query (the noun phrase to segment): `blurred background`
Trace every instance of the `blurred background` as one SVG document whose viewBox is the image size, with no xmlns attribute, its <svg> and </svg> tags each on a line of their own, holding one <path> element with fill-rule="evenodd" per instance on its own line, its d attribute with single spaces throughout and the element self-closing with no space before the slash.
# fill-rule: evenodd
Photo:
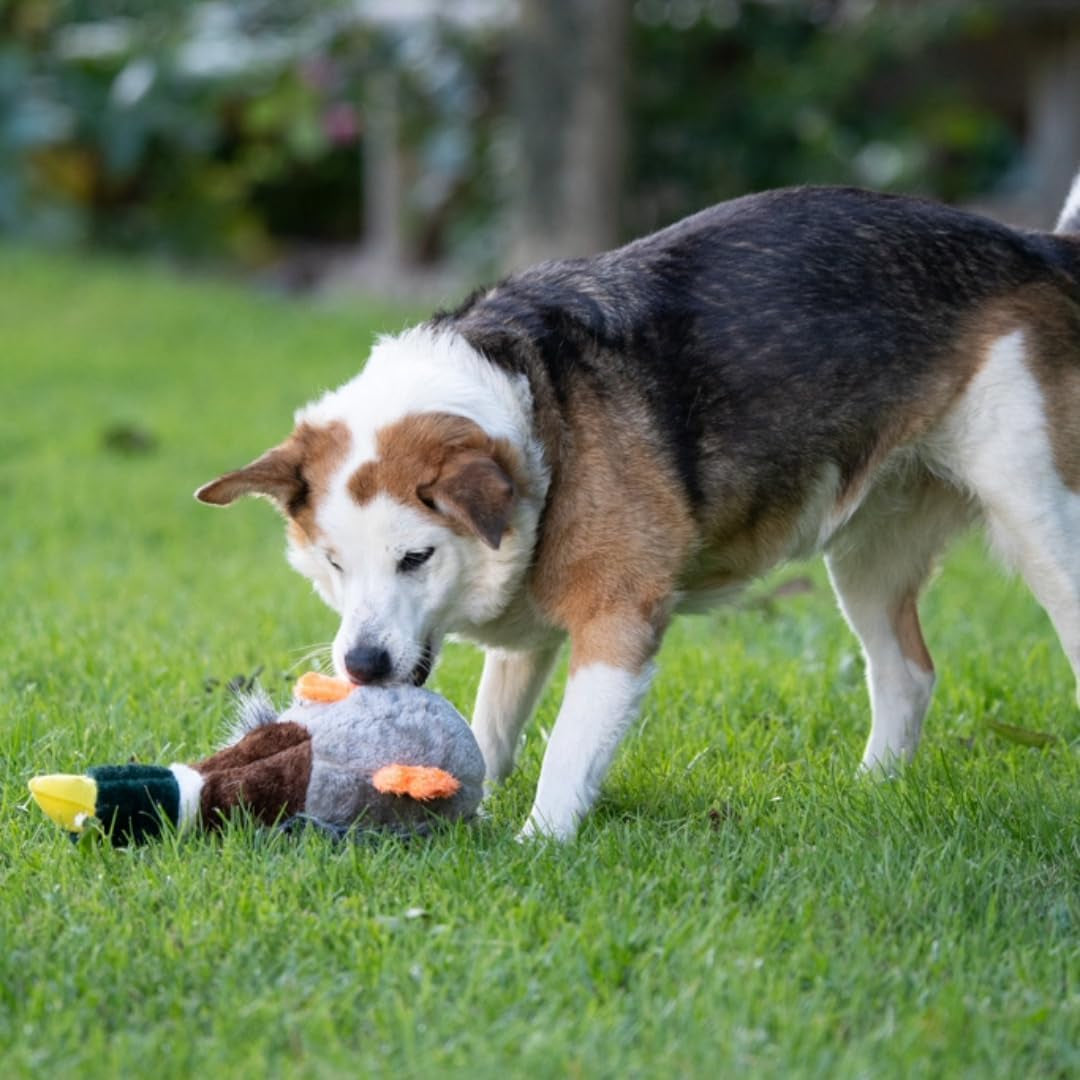
<svg viewBox="0 0 1080 1080">
<path fill-rule="evenodd" d="M 832 182 L 927 194 L 1025 225 L 1051 225 L 1080 157 L 1080 2 L 1069 0 L 311 0 L 0 0 L 0 236 L 28 244 L 135 252 L 194 268 L 226 268 L 291 291 L 379 291 L 394 295 L 441 293 L 543 257 L 587 253 L 652 230 L 717 200 L 773 185 Z"/>
</svg>

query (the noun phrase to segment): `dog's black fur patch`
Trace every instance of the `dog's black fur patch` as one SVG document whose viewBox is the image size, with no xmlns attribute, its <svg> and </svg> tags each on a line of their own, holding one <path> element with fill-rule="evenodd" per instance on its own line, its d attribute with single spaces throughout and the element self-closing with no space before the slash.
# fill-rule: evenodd
<svg viewBox="0 0 1080 1080">
<path fill-rule="evenodd" d="M 865 466 L 891 416 L 925 395 L 938 364 L 982 304 L 1033 283 L 1050 282 L 1079 301 L 1080 250 L 1073 238 L 1017 231 L 978 216 L 927 201 L 845 188 L 798 188 L 747 196 L 714 207 L 622 248 L 593 257 L 540 264 L 473 295 L 459 309 L 433 317 L 432 327 L 455 330 L 498 366 L 526 375 L 562 405 L 580 380 L 602 398 L 644 402 L 693 507 L 722 498 L 715 477 L 735 476 L 766 506 L 794 499 L 824 462 L 833 462 L 846 482 Z"/>
</svg>

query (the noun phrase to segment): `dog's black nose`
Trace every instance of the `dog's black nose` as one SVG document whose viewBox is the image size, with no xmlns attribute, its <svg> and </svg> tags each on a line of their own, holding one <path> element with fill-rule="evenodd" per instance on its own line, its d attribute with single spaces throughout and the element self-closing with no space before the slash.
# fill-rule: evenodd
<svg viewBox="0 0 1080 1080">
<path fill-rule="evenodd" d="M 344 661 L 346 671 L 353 681 L 362 684 L 376 683 L 386 678 L 392 670 L 392 663 L 389 653 L 383 648 L 360 644 L 355 646 L 345 654 Z"/>
</svg>

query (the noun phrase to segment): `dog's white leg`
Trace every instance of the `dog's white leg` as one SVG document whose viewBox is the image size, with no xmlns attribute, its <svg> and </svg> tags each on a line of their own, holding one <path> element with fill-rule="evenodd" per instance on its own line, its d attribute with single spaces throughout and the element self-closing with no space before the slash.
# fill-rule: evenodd
<svg viewBox="0 0 1080 1080">
<path fill-rule="evenodd" d="M 581 819 L 592 805 L 622 737 L 635 717 L 652 675 L 652 664 L 646 664 L 641 670 L 633 671 L 595 661 L 572 671 L 563 702 L 546 750 L 534 804 L 520 837 L 550 836 L 562 840 L 572 838 Z"/>
<path fill-rule="evenodd" d="M 920 631 L 914 591 L 908 593 L 899 601 L 866 579 L 857 584 L 831 564 L 830 570 L 844 614 L 863 646 L 872 711 L 872 727 L 859 767 L 864 771 L 887 771 L 911 758 L 918 745 L 923 721 L 930 702 L 935 680 L 933 665 Z"/>
<path fill-rule="evenodd" d="M 1028 440 L 1027 461 L 1003 462 L 979 487 L 992 542 L 1005 561 L 1016 567 L 1051 621 L 1080 685 L 1080 567 L 1076 564 L 1080 547 L 1080 497 L 1067 489 L 1054 470 L 1048 446 L 1039 457 L 1037 439 Z"/>
<path fill-rule="evenodd" d="M 1062 500 L 1063 505 L 1057 508 L 1060 514 L 1048 519 L 1004 520 L 1002 515 L 990 509 L 987 515 L 996 544 L 1018 568 L 1035 597 L 1049 616 L 1076 680 L 1076 698 L 1080 705 L 1080 574 L 1075 562 L 1080 544 L 1080 498 L 1069 493 Z"/>
<path fill-rule="evenodd" d="M 1048 469 L 1044 473 L 1016 483 L 1015 488 L 986 493 L 986 516 L 994 545 L 1006 560 L 1018 569 L 1037 600 L 1049 616 L 1076 679 L 1078 704 L 1080 700 L 1080 568 L 1076 565 L 1080 546 L 1080 497 L 1069 491 Z"/>
<path fill-rule="evenodd" d="M 473 715 L 472 729 L 485 759 L 487 782 L 496 783 L 505 779 L 512 770 L 522 729 L 531 716 L 546 684 L 558 654 L 559 644 L 554 644 L 528 651 L 507 651 L 495 649 L 487 651 Z"/>
<path fill-rule="evenodd" d="M 971 517 L 971 507 L 958 492 L 923 473 L 885 483 L 870 494 L 826 558 L 830 576 L 842 610 L 864 648 L 873 722 L 860 766 L 863 771 L 886 771 L 911 758 L 917 746 L 935 682 L 933 663 L 922 636 L 917 609 L 917 592 L 929 572 L 933 558 L 949 536 Z"/>
<path fill-rule="evenodd" d="M 983 507 L 994 545 L 1006 561 L 1016 567 L 1051 620 L 1080 687 L 1080 496 L 1068 487 L 1059 473 L 1043 392 L 1029 365 L 1033 362 L 1026 333 L 1018 329 L 995 340 L 952 420 L 949 447 L 952 467 L 976 493 Z M 1058 439 L 1067 446 L 1072 430 L 1057 432 Z"/>
</svg>

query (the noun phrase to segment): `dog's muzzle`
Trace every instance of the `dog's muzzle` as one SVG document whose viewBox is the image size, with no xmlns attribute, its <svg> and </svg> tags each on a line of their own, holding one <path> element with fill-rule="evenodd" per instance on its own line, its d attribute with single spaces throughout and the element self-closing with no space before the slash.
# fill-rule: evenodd
<svg viewBox="0 0 1080 1080">
<path fill-rule="evenodd" d="M 435 652 L 430 639 L 425 641 L 421 658 L 409 676 L 409 681 L 415 686 L 419 687 L 424 685 L 430 675 L 435 659 Z"/>
</svg>

